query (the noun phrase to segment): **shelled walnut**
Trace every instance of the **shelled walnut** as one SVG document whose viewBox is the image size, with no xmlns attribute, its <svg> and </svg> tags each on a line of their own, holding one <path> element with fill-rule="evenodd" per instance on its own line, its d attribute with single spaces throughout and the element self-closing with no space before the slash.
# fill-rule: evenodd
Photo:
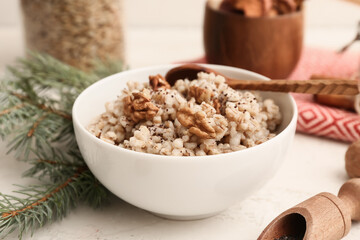
<svg viewBox="0 0 360 240">
<path fill-rule="evenodd" d="M 150 103 L 150 96 L 147 96 L 146 92 L 144 91 L 142 92 L 136 92 L 132 93 L 132 96 L 128 96 L 123 99 L 124 109 L 124 114 L 129 117 L 135 122 L 138 122 L 145 119 L 147 120 L 151 120 L 156 114 L 158 112 L 159 108 L 155 106 L 151 101 Z"/>
<path fill-rule="evenodd" d="M 214 95 L 212 91 L 210 89 L 206 89 L 201 87 L 195 86 L 191 86 L 189 89 L 189 95 L 190 97 L 194 97 L 197 103 L 199 103 L 199 104 L 203 102 L 209 103 Z"/>
<path fill-rule="evenodd" d="M 155 75 L 149 76 L 149 83 L 151 87 L 152 87 L 154 91 L 156 91 L 161 88 L 164 89 L 170 89 L 171 87 L 170 85 L 165 79 L 162 75 L 159 74 Z"/>
<path fill-rule="evenodd" d="M 206 139 L 215 138 L 216 135 L 215 130 L 209 123 L 207 120 L 205 112 L 199 111 L 195 113 L 194 112 L 194 111 L 189 108 L 181 108 L 177 113 L 177 118 L 178 120 L 184 127 L 189 128 L 189 132 L 196 135 L 202 139 Z"/>
</svg>

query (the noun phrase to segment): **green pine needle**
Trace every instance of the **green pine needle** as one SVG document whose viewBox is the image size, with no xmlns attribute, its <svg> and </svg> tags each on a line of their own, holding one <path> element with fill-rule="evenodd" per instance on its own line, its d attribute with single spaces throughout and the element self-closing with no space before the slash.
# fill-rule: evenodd
<svg viewBox="0 0 360 240">
<path fill-rule="evenodd" d="M 77 96 L 87 87 L 99 79 L 123 70 L 122 64 L 117 62 L 96 62 L 97 69 L 90 73 L 87 73 L 65 64 L 47 55 L 35 53 L 29 53 L 29 57 L 20 59 L 12 66 L 8 68 L 8 72 L 4 80 L 0 82 L 0 137 L 8 141 L 8 152 L 15 152 L 15 156 L 20 160 L 28 162 L 31 166 L 22 176 L 39 179 L 43 184 L 34 186 L 19 186 L 12 196 L 0 193 L 0 238 L 16 231 L 20 240 L 24 234 L 33 234 L 35 229 L 53 221 L 63 218 L 74 207 L 80 202 L 84 202 L 93 207 L 100 207 L 108 199 L 108 192 L 93 175 L 87 167 L 78 149 L 73 131 L 71 114 L 72 106 Z"/>
<path fill-rule="evenodd" d="M 18 196 L 0 194 L 0 233 L 3 238 L 17 229 L 19 238 L 22 238 L 23 234 L 29 233 L 33 234 L 35 229 L 55 220 L 61 219 L 67 215 L 67 213 L 81 201 L 85 202 L 94 207 L 100 206 L 107 199 L 107 192 L 98 182 L 87 168 L 80 168 L 76 169 L 69 169 L 63 172 L 63 176 L 64 180 L 57 183 L 31 186 L 18 186 L 20 190 L 14 191 Z"/>
</svg>

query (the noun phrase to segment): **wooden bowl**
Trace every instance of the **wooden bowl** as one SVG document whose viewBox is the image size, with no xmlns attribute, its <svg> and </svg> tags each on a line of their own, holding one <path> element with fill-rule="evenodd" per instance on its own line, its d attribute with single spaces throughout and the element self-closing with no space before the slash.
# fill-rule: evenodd
<svg viewBox="0 0 360 240">
<path fill-rule="evenodd" d="M 245 17 L 240 14 L 215 8 L 208 3 L 206 5 L 204 25 L 204 44 L 206 56 L 208 63 L 227 65 L 242 68 L 259 73 L 273 79 L 279 79 L 288 77 L 295 67 L 300 57 L 303 43 L 303 11 L 302 9 L 294 13 L 272 17 L 261 17 L 255 18 Z"/>
</svg>

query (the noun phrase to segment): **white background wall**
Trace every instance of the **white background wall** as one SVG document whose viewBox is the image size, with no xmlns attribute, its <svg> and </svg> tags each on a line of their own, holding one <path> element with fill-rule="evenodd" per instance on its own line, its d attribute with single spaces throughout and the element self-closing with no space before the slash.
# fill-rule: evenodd
<svg viewBox="0 0 360 240">
<path fill-rule="evenodd" d="M 127 23 L 132 27 L 145 26 L 167 27 L 170 26 L 201 26 L 203 5 L 206 0 L 123 0 Z M 16 26 L 20 24 L 20 15 L 18 9 L 18 7 L 20 0 L 0 0 L 0 27 L 5 26 L 7 27 L 12 26 Z"/>
<path fill-rule="evenodd" d="M 203 7 L 206 0 L 123 0 L 126 18 L 128 27 L 198 27 L 202 25 Z M 307 24 L 314 28 L 316 26 L 321 27 L 325 26 L 332 27 L 336 27 L 340 26 L 344 27 L 353 26 L 356 21 L 360 20 L 360 8 L 351 3 L 343 4 L 344 0 L 307 0 Z M 13 27 L 17 26 L 21 23 L 19 9 L 18 10 L 19 0 L 0 0 L 0 27 Z"/>
</svg>

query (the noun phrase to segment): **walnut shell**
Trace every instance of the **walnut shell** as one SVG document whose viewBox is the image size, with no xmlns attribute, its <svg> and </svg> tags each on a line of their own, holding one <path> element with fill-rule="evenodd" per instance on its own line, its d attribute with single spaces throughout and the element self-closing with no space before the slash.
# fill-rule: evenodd
<svg viewBox="0 0 360 240">
<path fill-rule="evenodd" d="M 360 177 L 360 140 L 358 140 L 350 145 L 346 153 L 345 158 L 345 168 L 350 178 L 355 178 Z"/>
</svg>

